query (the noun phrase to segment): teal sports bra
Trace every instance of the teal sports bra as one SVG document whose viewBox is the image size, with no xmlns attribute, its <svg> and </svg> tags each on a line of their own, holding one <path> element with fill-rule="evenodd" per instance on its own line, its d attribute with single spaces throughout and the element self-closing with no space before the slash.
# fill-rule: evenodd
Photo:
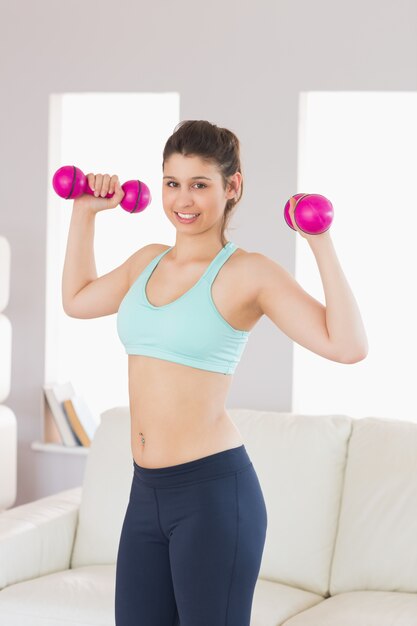
<svg viewBox="0 0 417 626">
<path fill-rule="evenodd" d="M 172 247 L 162 252 L 149 263 L 131 286 L 121 302 L 117 314 L 117 332 L 127 354 L 144 355 L 174 362 L 200 369 L 228 374 L 233 374 L 245 348 L 250 331 L 234 329 L 223 317 L 215 306 L 211 293 L 211 286 L 219 270 L 236 249 L 236 245 L 230 240 L 212 260 L 198 281 L 186 292 L 174 301 L 161 306 L 154 306 L 148 300 L 146 294 L 146 285 L 153 271 L 160 260 Z"/>
</svg>

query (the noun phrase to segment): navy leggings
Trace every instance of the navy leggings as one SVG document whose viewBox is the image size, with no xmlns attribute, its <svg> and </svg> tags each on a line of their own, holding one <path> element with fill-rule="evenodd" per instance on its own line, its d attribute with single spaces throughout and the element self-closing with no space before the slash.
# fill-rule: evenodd
<svg viewBox="0 0 417 626">
<path fill-rule="evenodd" d="M 254 590 L 260 567 L 267 527 L 267 513 L 264 499 L 257 475 L 244 445 L 173 466 L 154 468 L 144 468 L 133 462 L 133 477 L 129 500 L 121 532 L 116 565 L 115 613 L 116 626 L 249 626 Z"/>
</svg>

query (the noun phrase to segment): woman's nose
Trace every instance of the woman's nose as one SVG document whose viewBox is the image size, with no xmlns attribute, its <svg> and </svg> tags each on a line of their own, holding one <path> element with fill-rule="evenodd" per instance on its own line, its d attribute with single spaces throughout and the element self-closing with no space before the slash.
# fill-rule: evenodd
<svg viewBox="0 0 417 626">
<path fill-rule="evenodd" d="M 193 200 L 191 192 L 187 189 L 183 189 L 185 190 L 180 190 L 178 193 L 176 205 L 180 207 L 185 207 L 192 206 L 193 204 Z"/>
</svg>

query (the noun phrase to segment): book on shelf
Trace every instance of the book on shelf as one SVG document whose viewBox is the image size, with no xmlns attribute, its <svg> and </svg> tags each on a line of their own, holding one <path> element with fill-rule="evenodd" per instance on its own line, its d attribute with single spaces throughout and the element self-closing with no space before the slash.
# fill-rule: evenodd
<svg viewBox="0 0 417 626">
<path fill-rule="evenodd" d="M 99 423 L 81 396 L 77 395 L 71 383 L 67 382 L 65 383 L 50 383 L 43 385 L 44 396 L 46 400 L 45 407 L 45 440 L 56 442 L 69 447 L 80 446 L 90 447 L 95 431 Z"/>
<path fill-rule="evenodd" d="M 98 425 L 89 408 L 81 396 L 74 395 L 72 398 L 65 399 L 63 402 L 69 423 L 71 424 L 73 431 L 80 442 L 83 446 L 89 447 L 94 436 L 95 431 Z"/>
</svg>

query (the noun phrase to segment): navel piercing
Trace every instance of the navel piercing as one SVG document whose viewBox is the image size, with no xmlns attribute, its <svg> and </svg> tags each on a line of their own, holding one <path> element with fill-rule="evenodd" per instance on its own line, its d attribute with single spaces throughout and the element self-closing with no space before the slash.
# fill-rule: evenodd
<svg viewBox="0 0 417 626">
<path fill-rule="evenodd" d="M 141 443 L 144 444 L 145 444 L 145 439 L 142 432 L 139 432 L 139 435 L 141 435 Z"/>
</svg>

